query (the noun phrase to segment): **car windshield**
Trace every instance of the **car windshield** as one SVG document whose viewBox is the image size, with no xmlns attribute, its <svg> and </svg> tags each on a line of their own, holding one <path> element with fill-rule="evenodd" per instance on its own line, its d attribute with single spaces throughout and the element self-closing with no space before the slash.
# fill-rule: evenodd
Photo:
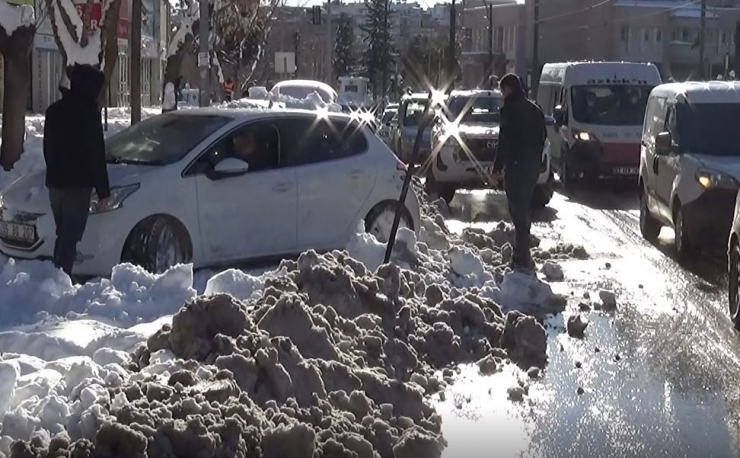
<svg viewBox="0 0 740 458">
<path fill-rule="evenodd" d="M 449 99 L 447 107 L 451 121 L 460 118 L 460 123 L 484 123 L 488 124 L 492 123 L 496 124 L 500 122 L 500 110 L 504 102 L 502 97 L 474 97 L 456 96 Z"/>
<path fill-rule="evenodd" d="M 180 160 L 194 147 L 209 135 L 229 122 L 232 118 L 215 115 L 185 115 L 163 114 L 145 120 L 130 127 L 106 141 L 106 153 L 107 161 L 113 163 L 131 163 L 157 165 L 164 165 L 174 163 Z"/>
<path fill-rule="evenodd" d="M 737 125 L 737 121 L 740 117 L 740 103 L 709 103 L 695 104 L 679 103 L 676 109 L 676 139 L 682 151 L 698 154 L 704 154 L 718 156 L 740 156 L 740 130 Z"/>
<path fill-rule="evenodd" d="M 383 124 L 387 124 L 391 122 L 391 121 L 394 117 L 395 113 L 395 111 L 385 111 L 383 115 L 381 121 Z"/>
<path fill-rule="evenodd" d="M 591 85 L 587 86 L 573 86 L 572 91 L 572 114 L 575 121 L 588 124 L 618 126 L 639 126 L 643 123 L 648 97 L 652 87 L 644 85 Z"/>
<path fill-rule="evenodd" d="M 405 116 L 403 121 L 403 125 L 409 127 L 419 126 L 418 125 L 425 111 L 429 101 L 418 100 L 420 101 L 409 101 L 406 110 Z"/>
</svg>

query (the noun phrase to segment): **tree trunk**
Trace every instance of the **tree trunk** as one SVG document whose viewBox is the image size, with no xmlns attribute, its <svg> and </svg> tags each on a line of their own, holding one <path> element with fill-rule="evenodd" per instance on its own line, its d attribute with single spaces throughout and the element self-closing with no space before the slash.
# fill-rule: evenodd
<svg viewBox="0 0 740 458">
<path fill-rule="evenodd" d="M 104 84 L 98 99 L 101 107 L 106 103 L 108 90 L 113 72 L 115 68 L 118 57 L 118 40 L 117 35 L 120 10 L 121 0 L 112 0 L 103 20 L 101 27 L 101 37 L 103 41 L 102 48 L 103 56 L 101 56 L 102 67 L 104 75 Z"/>
<path fill-rule="evenodd" d="M 179 94 L 180 87 L 177 87 L 178 79 L 181 75 L 181 69 L 183 60 L 185 56 L 189 51 L 194 49 L 194 38 L 192 35 L 188 35 L 185 39 L 180 47 L 175 54 L 169 56 L 168 55 L 164 74 L 163 89 L 167 83 L 171 83 L 174 85 L 176 94 Z M 193 26 L 194 30 L 196 28 L 197 20 Z M 162 92 L 164 98 L 164 89 Z M 177 107 L 177 102 L 174 106 Z"/>
<path fill-rule="evenodd" d="M 132 21 L 130 47 L 131 52 L 129 61 L 130 63 L 130 90 L 131 96 L 130 100 L 131 108 L 131 124 L 137 124 L 141 119 L 141 39 L 142 17 L 142 4 L 141 0 L 132 0 Z"/>
<path fill-rule="evenodd" d="M 0 148 L 0 163 L 5 171 L 11 170 L 20 157 L 23 150 L 25 131 L 25 114 L 31 79 L 30 58 L 35 30 L 35 26 L 22 26 L 15 30 L 9 38 L 0 27 L 0 47 L 4 60 L 4 94 L 2 118 L 2 144 Z"/>
</svg>

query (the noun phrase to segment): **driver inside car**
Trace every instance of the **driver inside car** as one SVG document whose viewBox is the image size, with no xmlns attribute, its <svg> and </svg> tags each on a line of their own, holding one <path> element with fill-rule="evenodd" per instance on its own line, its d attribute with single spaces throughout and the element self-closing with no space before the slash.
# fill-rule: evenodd
<svg viewBox="0 0 740 458">
<path fill-rule="evenodd" d="M 247 130 L 233 137 L 233 156 L 246 162 L 251 166 L 252 166 L 256 158 L 256 142 L 254 134 L 251 130 Z"/>
<path fill-rule="evenodd" d="M 271 130 L 248 128 L 235 135 L 232 140 L 232 157 L 245 161 L 248 165 L 250 172 L 269 170 L 274 169 L 278 167 L 278 160 L 277 141 L 275 137 L 276 132 Z"/>
</svg>

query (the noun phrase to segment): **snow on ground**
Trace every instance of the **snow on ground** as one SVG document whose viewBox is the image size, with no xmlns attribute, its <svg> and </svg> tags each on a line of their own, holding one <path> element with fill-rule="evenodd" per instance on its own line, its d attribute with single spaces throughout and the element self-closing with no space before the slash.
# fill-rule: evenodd
<svg viewBox="0 0 740 458">
<path fill-rule="evenodd" d="M 336 456 L 383 457 L 440 456 L 444 447 L 440 418 L 430 398 L 455 381 L 450 368 L 469 363 L 485 374 L 546 365 L 546 332 L 535 319 L 516 310 L 541 313 L 562 310 L 566 302 L 537 277 L 507 270 L 514 230 L 503 222 L 489 231 L 467 228 L 453 235 L 439 211 L 440 203 L 427 204 L 420 186 L 414 185 L 423 202 L 422 226 L 417 234 L 405 228 L 399 231 L 390 266 L 381 264 L 387 247 L 359 229 L 343 251 L 320 254 L 311 251 L 274 267 L 257 271 L 234 269 L 193 274 L 191 266 L 179 266 L 157 276 L 130 265 L 117 266 L 110 277 L 76 285 L 46 262 L 7 260 L 0 273 L 0 456 L 77 456 L 83 449 L 118 450 L 118 456 L 218 456 L 216 450 L 228 450 L 224 456 Z M 23 172 L 37 167 L 42 129 L 40 118 L 30 118 Z M 559 246 L 536 250 L 537 259 L 552 259 L 569 255 Z M 111 110 L 111 132 L 126 124 L 127 110 Z"/>
</svg>

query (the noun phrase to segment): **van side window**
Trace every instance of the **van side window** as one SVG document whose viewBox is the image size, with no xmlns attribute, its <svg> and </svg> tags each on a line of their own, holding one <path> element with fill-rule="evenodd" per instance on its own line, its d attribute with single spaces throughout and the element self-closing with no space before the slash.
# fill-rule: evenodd
<svg viewBox="0 0 740 458">
<path fill-rule="evenodd" d="M 676 116 L 675 105 L 672 104 L 668 106 L 666 115 L 665 124 L 664 130 L 670 133 L 675 138 L 677 132 L 676 125 Z"/>
<path fill-rule="evenodd" d="M 646 110 L 644 125 L 644 136 L 647 141 L 652 141 L 656 135 L 665 129 L 665 119 L 664 110 L 666 99 L 662 98 L 654 97 L 649 100 Z"/>
</svg>

